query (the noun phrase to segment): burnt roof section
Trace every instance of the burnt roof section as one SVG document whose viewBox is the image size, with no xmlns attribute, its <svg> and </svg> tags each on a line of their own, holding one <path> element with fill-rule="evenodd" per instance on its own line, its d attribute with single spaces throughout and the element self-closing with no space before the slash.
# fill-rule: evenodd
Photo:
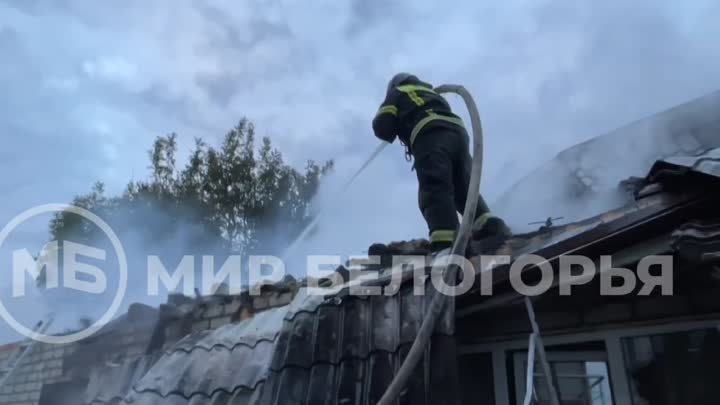
<svg viewBox="0 0 720 405">
<path fill-rule="evenodd" d="M 428 293 L 419 296 L 413 295 L 413 283 L 406 283 L 396 295 L 354 296 L 336 297 L 319 306 L 316 314 L 299 314 L 292 328 L 287 328 L 280 337 L 262 398 L 262 404 L 372 404 L 379 400 L 405 357 L 418 332 L 431 297 Z M 448 307 L 444 312 L 436 327 L 433 341 L 426 357 L 400 402 L 418 404 L 435 404 L 454 403 L 452 365 L 445 360 L 454 354 L 454 310 Z M 361 390 L 357 384 L 364 382 Z"/>
<path fill-rule="evenodd" d="M 413 284 L 406 284 L 393 296 L 321 296 L 298 294 L 291 305 L 257 314 L 254 318 L 214 330 L 190 335 L 164 354 L 142 379 L 137 382 L 125 400 L 137 404 L 185 404 L 189 403 L 226 404 L 357 404 L 377 402 L 413 342 L 421 323 L 429 297 L 413 295 Z M 451 387 L 452 378 L 440 355 L 453 352 L 454 311 L 448 309 L 437 326 L 433 354 L 426 359 L 426 367 L 420 369 L 414 386 L 403 395 L 417 404 L 444 403 L 454 397 L 452 393 L 444 393 L 443 398 L 430 396 L 424 384 L 438 384 Z M 367 390 L 356 390 L 359 379 L 369 382 Z"/>
<path fill-rule="evenodd" d="M 702 226 L 683 225 L 693 218 L 716 216 L 720 191 L 720 148 L 715 148 L 694 156 L 674 157 L 656 162 L 646 177 L 640 182 L 636 200 L 622 207 L 589 219 L 558 227 L 547 228 L 530 234 L 516 235 L 498 250 L 485 254 L 510 255 L 511 261 L 528 254 L 540 255 L 554 266 L 561 255 L 580 254 L 593 257 L 599 254 L 609 254 L 653 237 L 674 232 L 676 244 L 688 245 L 693 238 L 703 237 L 702 243 L 707 243 L 717 236 L 717 229 L 704 221 Z M 494 297 L 478 296 L 479 280 L 475 290 L 458 299 L 458 311 L 462 313 L 479 306 L 502 305 L 518 294 L 510 292 L 510 282 L 509 265 L 492 269 Z M 523 280 L 531 285 L 540 274 L 536 269 L 527 269 L 523 273 Z M 483 271 L 479 257 L 472 260 L 478 271 Z M 667 250 L 672 250 L 669 244 Z"/>
<path fill-rule="evenodd" d="M 687 181 L 695 175 L 710 176 L 702 179 L 716 185 L 720 178 L 720 148 L 714 148 L 694 156 L 675 156 L 655 163 L 648 174 L 641 182 L 634 201 L 624 206 L 591 218 L 566 225 L 548 228 L 542 227 L 539 231 L 515 236 L 497 251 L 488 253 L 506 254 L 516 257 L 524 254 L 533 253 L 540 254 L 552 251 L 551 247 L 584 235 L 590 236 L 578 239 L 599 239 L 639 222 L 647 222 L 656 216 L 674 208 L 684 207 L 696 200 L 701 199 L 700 195 L 713 194 L 705 187 L 708 183 Z M 682 181 L 682 187 L 676 187 L 676 181 Z M 562 250 L 572 248 L 572 246 L 564 246 Z"/>
<path fill-rule="evenodd" d="M 676 156 L 656 162 L 653 166 L 648 177 L 648 182 L 666 182 L 674 180 L 676 178 L 697 175 L 701 175 L 720 178 L 720 148 L 714 148 L 697 155 L 691 156 Z M 717 135 L 720 137 L 720 130 Z"/>
<path fill-rule="evenodd" d="M 159 310 L 142 304 L 132 304 L 126 313 L 107 324 L 95 334 L 77 343 L 78 347 L 74 352 L 66 357 L 64 361 L 64 367 L 65 371 L 76 378 L 87 378 L 91 370 L 90 365 L 107 362 L 114 364 L 135 353 L 141 354 L 145 352 L 152 339 L 153 332 L 157 322 Z"/>
<path fill-rule="evenodd" d="M 172 401 L 200 398 L 209 399 L 221 394 L 233 396 L 241 391 L 253 391 L 265 377 L 273 351 L 285 317 L 289 312 L 290 306 L 266 311 L 246 321 L 227 325 L 213 331 L 204 331 L 190 335 L 178 342 L 176 346 L 166 352 L 141 381 L 136 384 L 131 398 L 137 403 L 160 403 L 161 399 L 176 397 Z"/>
<path fill-rule="evenodd" d="M 671 242 L 672 248 L 680 254 L 683 258 L 689 262 L 699 264 L 704 264 L 708 263 L 716 265 L 720 264 L 720 221 L 693 221 L 683 225 L 673 232 Z"/>
<path fill-rule="evenodd" d="M 88 405 L 111 404 L 118 404 L 130 392 L 132 387 L 149 369 L 155 361 L 155 356 L 147 355 L 146 356 L 138 357 L 125 361 L 119 364 L 105 364 L 94 367 L 90 373 L 88 384 L 85 393 L 85 399 L 83 403 Z"/>
<path fill-rule="evenodd" d="M 216 330 L 192 334 L 179 341 L 145 372 L 152 359 L 100 369 L 95 373 L 87 395 L 88 403 L 114 403 L 127 392 L 122 401 L 140 405 L 161 404 L 260 404 L 264 405 L 307 404 L 363 404 L 376 402 L 387 387 L 417 333 L 430 297 L 412 295 L 413 283 L 405 282 L 397 294 L 389 296 L 358 296 L 340 294 L 326 297 L 298 294 L 289 306 L 269 310 L 243 322 L 227 325 Z M 551 259 L 564 254 L 608 252 L 660 232 L 671 231 L 709 206 L 717 212 L 717 193 L 709 192 L 708 180 L 716 187 L 718 178 L 714 169 L 719 151 L 711 149 L 700 155 L 682 159 L 670 159 L 656 164 L 647 177 L 638 182 L 638 198 L 628 205 L 582 221 L 557 227 L 546 227 L 535 232 L 515 236 L 499 249 L 485 253 L 507 254 L 514 258 L 532 253 Z M 415 404 L 452 402 L 456 392 L 451 383 L 455 379 L 443 358 L 454 356 L 454 310 L 446 310 L 437 326 L 431 347 L 402 401 Z M 678 229 L 676 241 L 685 243 L 692 238 L 715 238 L 718 230 L 704 225 Z M 427 247 L 423 240 L 405 244 L 390 244 L 389 250 L 406 254 L 423 253 Z M 483 304 L 484 297 L 471 293 L 457 300 L 458 311 L 467 310 L 470 305 Z M 493 269 L 495 283 L 499 286 L 508 282 L 507 268 Z M 699 176 L 699 183 L 685 181 L 691 176 Z M 387 278 L 390 271 L 386 269 L 382 276 Z"/>
<path fill-rule="evenodd" d="M 513 258 L 528 254 L 538 254 L 544 257 L 549 257 L 576 249 L 581 246 L 638 224 L 650 222 L 659 215 L 662 216 L 675 209 L 683 208 L 697 200 L 699 195 L 708 194 L 708 190 L 702 186 L 708 181 L 715 181 L 720 178 L 720 147 L 707 150 L 692 156 L 675 156 L 656 162 L 644 178 L 635 178 L 630 181 L 623 181 L 622 185 L 633 189 L 635 197 L 623 206 L 586 219 L 563 225 L 542 226 L 536 231 L 515 235 L 498 249 L 486 249 L 481 242 L 471 241 L 475 251 L 488 255 L 507 255 Z M 376 244 L 370 247 L 369 253 L 383 256 L 421 254 L 427 254 L 429 250 L 426 240 L 413 240 L 405 242 L 394 242 L 388 245 Z M 382 262 L 390 262 L 386 256 Z M 478 269 L 479 261 L 474 261 Z M 720 140 L 720 128 L 717 134 Z"/>
<path fill-rule="evenodd" d="M 563 215 L 573 221 L 597 214 L 613 206 L 606 206 L 600 211 L 588 212 L 588 205 L 595 205 L 622 180 L 630 176 L 647 172 L 656 161 L 665 160 L 672 156 L 692 156 L 720 146 L 720 90 L 624 126 L 574 146 L 560 153 L 551 161 L 540 167 L 508 189 L 493 206 L 503 215 L 520 216 L 525 223 L 538 220 L 550 215 L 555 216 Z M 531 196 L 534 202 L 531 206 L 526 205 L 521 196 Z M 577 203 L 571 209 L 567 208 L 569 200 Z M 562 212 L 553 211 L 557 207 L 564 207 Z"/>
</svg>

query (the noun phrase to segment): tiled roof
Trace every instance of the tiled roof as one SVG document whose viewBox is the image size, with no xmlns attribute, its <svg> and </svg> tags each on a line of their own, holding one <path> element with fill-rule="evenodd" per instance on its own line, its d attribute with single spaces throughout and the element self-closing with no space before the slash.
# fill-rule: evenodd
<svg viewBox="0 0 720 405">
<path fill-rule="evenodd" d="M 357 297 L 353 296 L 323 298 L 299 294 L 291 305 L 264 312 L 247 321 L 188 336 L 167 352 L 134 387 L 127 400 L 135 404 L 187 404 L 191 403 L 228 404 L 350 404 L 371 403 L 379 398 L 414 339 L 424 314 L 423 307 L 428 301 L 425 297 L 412 295 L 413 285 L 408 285 L 392 296 Z M 416 404 L 428 403 L 441 404 L 453 397 L 431 398 L 423 383 L 443 383 L 450 373 L 441 358 L 431 356 L 419 372 L 416 386 L 407 392 L 404 399 Z M 433 354 L 454 350 L 451 336 L 453 332 L 453 310 L 446 310 L 442 321 L 438 323 Z"/>
<path fill-rule="evenodd" d="M 290 305 L 260 313 L 247 321 L 227 325 L 215 330 L 204 331 L 190 335 L 180 341 L 163 355 L 147 374 L 136 384 L 130 398 L 138 404 L 175 403 L 182 400 L 193 401 L 196 397 L 204 399 L 232 396 L 242 391 L 254 391 L 266 376 L 272 354 L 285 317 L 288 313 Z"/>
<path fill-rule="evenodd" d="M 564 150 L 553 159 L 507 189 L 501 197 L 491 206 L 502 215 L 520 217 L 519 221 L 531 222 L 550 216 L 563 216 L 567 219 L 578 220 L 600 212 L 590 210 L 605 199 L 612 202 L 612 191 L 620 181 L 630 176 L 647 172 L 656 161 L 675 156 L 691 156 L 709 149 L 720 147 L 720 90 L 629 124 Z M 532 196 L 534 204 L 527 204 L 525 198 L 520 196 Z M 612 207 L 601 204 L 604 210 Z M 571 205 L 572 200 L 577 203 L 577 207 Z"/>
<path fill-rule="evenodd" d="M 120 364 L 107 364 L 94 368 L 91 373 L 85 395 L 84 404 L 92 405 L 107 404 L 115 404 L 121 401 L 130 391 L 132 387 L 148 370 L 155 360 L 153 356 L 148 355 L 131 359 Z"/>
<path fill-rule="evenodd" d="M 93 374 L 86 398 L 89 403 L 116 403 L 120 401 L 137 405 L 174 405 L 199 404 L 222 405 L 286 405 L 299 404 L 356 405 L 377 403 L 404 358 L 420 327 L 429 297 L 413 294 L 414 283 L 406 282 L 395 295 L 361 296 L 341 293 L 326 297 L 307 295 L 307 288 L 302 288 L 289 305 L 258 313 L 252 318 L 212 330 L 189 334 L 163 353 L 156 362 L 152 357 L 142 357 L 134 362 L 99 370 Z M 687 205 L 697 194 L 651 193 L 626 206 L 582 221 L 514 237 L 495 254 L 507 253 L 514 257 L 528 253 L 542 253 L 546 258 L 626 232 L 633 227 L 656 220 L 659 214 Z M 457 394 L 454 362 L 446 360 L 455 357 L 454 326 L 455 308 L 446 308 L 436 330 L 426 357 L 399 402 L 411 404 L 453 404 Z M 653 180 L 665 181 L 667 175 L 694 173 L 717 175 L 714 169 L 719 150 L 710 150 L 699 156 L 658 162 L 643 183 Z M 715 227 L 709 228 L 705 225 L 678 228 L 677 241 L 687 241 L 699 235 L 718 233 Z M 420 241 L 387 247 L 391 252 L 420 253 L 428 247 Z M 687 215 L 680 215 L 678 220 L 687 221 Z M 386 269 L 381 277 L 391 277 Z"/>
<path fill-rule="evenodd" d="M 675 156 L 656 162 L 652 168 L 649 177 L 653 179 L 669 175 L 681 176 L 688 172 L 694 172 L 720 178 L 720 148 L 711 148 L 699 154 L 688 156 Z M 720 128 L 716 134 L 720 139 Z"/>
</svg>

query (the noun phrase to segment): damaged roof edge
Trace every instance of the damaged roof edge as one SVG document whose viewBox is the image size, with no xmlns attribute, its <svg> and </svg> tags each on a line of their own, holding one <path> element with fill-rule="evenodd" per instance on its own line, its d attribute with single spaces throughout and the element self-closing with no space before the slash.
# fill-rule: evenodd
<svg viewBox="0 0 720 405">
<path fill-rule="evenodd" d="M 561 255 L 582 254 L 586 256 L 596 256 L 598 251 L 612 253 L 613 257 L 625 263 L 650 251 L 658 253 L 672 251 L 672 241 L 677 238 L 676 229 L 692 217 L 716 208 L 720 193 L 720 148 L 715 148 L 698 155 L 690 157 L 673 157 L 656 163 L 645 178 L 647 182 L 680 182 L 691 190 L 687 190 L 653 194 L 627 206 L 584 221 L 592 226 L 582 232 L 550 245 L 512 252 L 515 258 L 521 254 L 535 254 L 547 259 L 548 263 L 554 266 Z M 509 289 L 505 295 L 486 299 L 481 304 L 473 304 L 458 310 L 459 317 L 470 313 L 492 308 L 517 298 L 518 294 Z M 492 269 L 493 275 L 500 275 L 492 280 L 494 285 L 510 282 L 509 265 Z M 699 184 L 688 182 L 685 177 L 699 173 L 705 176 Z M 477 260 L 473 260 L 477 273 L 485 270 Z M 469 294 L 459 298 L 461 302 L 474 294 L 472 289 Z M 653 238 L 648 239 L 647 235 L 659 235 Z M 573 225 L 559 228 L 559 232 Z M 710 237 L 714 237 L 717 233 L 711 232 Z M 474 288 L 475 296 L 479 288 Z M 684 234 L 693 232 L 693 228 Z"/>
</svg>

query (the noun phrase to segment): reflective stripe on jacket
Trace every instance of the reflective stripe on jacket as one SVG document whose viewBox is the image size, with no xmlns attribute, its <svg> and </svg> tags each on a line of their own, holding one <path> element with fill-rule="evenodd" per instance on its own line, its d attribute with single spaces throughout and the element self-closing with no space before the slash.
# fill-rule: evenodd
<svg viewBox="0 0 720 405">
<path fill-rule="evenodd" d="M 376 137 L 391 143 L 398 137 L 404 145 L 411 147 L 416 137 L 429 128 L 440 126 L 446 128 L 464 130 L 463 121 L 453 113 L 447 101 L 432 89 L 431 85 L 417 80 L 392 88 L 388 92 L 373 121 L 373 129 Z"/>
</svg>

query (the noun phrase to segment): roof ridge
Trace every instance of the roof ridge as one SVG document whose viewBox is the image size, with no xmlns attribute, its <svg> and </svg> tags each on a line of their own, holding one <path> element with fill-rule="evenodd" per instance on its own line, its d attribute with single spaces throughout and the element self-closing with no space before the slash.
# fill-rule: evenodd
<svg viewBox="0 0 720 405">
<path fill-rule="evenodd" d="M 268 370 L 277 373 L 284 371 L 286 369 L 297 369 L 310 370 L 314 367 L 320 365 L 324 365 L 339 366 L 348 361 L 365 361 L 370 360 L 371 356 L 379 354 L 388 354 L 397 355 L 404 346 L 411 346 L 413 342 L 409 341 L 407 342 L 398 344 L 395 350 L 376 349 L 374 350 L 368 351 L 367 355 L 363 356 L 355 356 L 353 355 L 340 357 L 338 361 L 323 360 L 313 361 L 310 366 L 306 366 L 290 363 L 286 363 L 280 368 L 274 368 L 271 364 Z M 454 335 L 435 331 L 432 336 L 443 336 L 450 337 Z"/>
<path fill-rule="evenodd" d="M 229 395 L 233 395 L 238 391 L 244 389 L 251 391 L 257 390 L 259 386 L 265 383 L 265 379 L 260 379 L 254 386 L 236 385 L 233 390 L 229 390 L 222 388 L 217 388 L 212 391 L 209 394 L 201 391 L 195 391 L 188 395 L 183 394 L 177 390 L 173 390 L 165 394 L 155 389 L 148 389 L 138 390 L 133 387 L 132 391 L 137 394 L 142 395 L 149 394 L 153 394 L 162 398 L 165 399 L 172 396 L 178 396 L 188 401 L 194 397 L 199 396 L 210 399 L 219 393 L 224 393 Z M 130 401 L 126 395 L 122 400 L 122 402 L 127 403 L 135 402 L 135 400 Z"/>
<path fill-rule="evenodd" d="M 223 348 L 229 351 L 233 351 L 240 346 L 244 346 L 250 349 L 254 349 L 261 343 L 275 343 L 280 333 L 278 332 L 271 338 L 263 337 L 258 339 L 252 344 L 240 341 L 232 345 L 228 345 L 223 343 L 216 343 L 208 347 L 198 344 L 193 345 L 189 348 L 183 347 L 177 347 L 163 351 L 163 356 L 170 355 L 180 352 L 188 354 L 197 350 L 201 350 L 209 352 L 216 348 Z"/>
</svg>

